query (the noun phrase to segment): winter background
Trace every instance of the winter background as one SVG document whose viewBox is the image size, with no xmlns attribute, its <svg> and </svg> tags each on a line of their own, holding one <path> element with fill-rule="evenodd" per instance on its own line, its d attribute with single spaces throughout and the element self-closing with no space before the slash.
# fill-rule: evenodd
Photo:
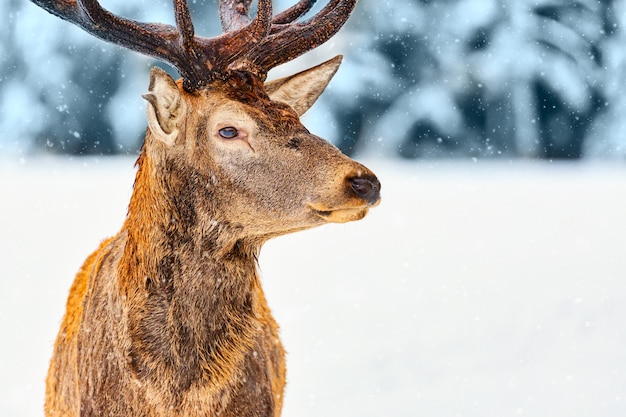
<svg viewBox="0 0 626 417">
<path fill-rule="evenodd" d="M 332 225 L 268 242 L 260 259 L 264 287 L 289 353 L 285 416 L 626 416 L 626 100 L 626 1 L 490 0 L 428 0 L 398 1 L 362 0 L 342 32 L 321 48 L 270 73 L 270 77 L 301 70 L 342 52 L 345 63 L 318 104 L 304 117 L 306 126 L 374 169 L 383 183 L 383 202 L 362 221 L 344 225 Z M 2 0 L 0 10 L 6 21 L 0 28 L 0 236 L 0 416 L 42 416 L 44 381 L 51 349 L 74 273 L 100 241 L 120 229 L 132 188 L 134 160 L 145 129 L 145 105 L 140 95 L 146 91 L 151 60 L 99 41 L 23 0 Z M 141 20 L 174 23 L 170 2 L 105 0 L 100 3 L 114 12 Z M 190 1 L 197 33 L 215 36 L 219 27 L 214 1 Z M 274 1 L 277 10 L 286 8 L 290 1 Z"/>
</svg>

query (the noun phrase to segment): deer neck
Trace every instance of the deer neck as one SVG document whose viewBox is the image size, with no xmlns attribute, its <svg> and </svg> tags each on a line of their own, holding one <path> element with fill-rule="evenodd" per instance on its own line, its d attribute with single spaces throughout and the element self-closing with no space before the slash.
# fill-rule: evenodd
<svg viewBox="0 0 626 417">
<path fill-rule="evenodd" d="M 129 305 L 129 328 L 131 343 L 131 363 L 139 378 L 150 378 L 153 382 L 173 384 L 178 392 L 183 391 L 199 380 L 216 384 L 238 368 L 253 343 L 254 334 L 257 328 L 259 283 L 256 268 L 256 258 L 260 246 L 238 238 L 237 229 L 216 219 L 210 208 L 211 190 L 207 188 L 207 182 L 195 173 L 177 172 L 178 167 L 171 165 L 165 171 L 158 169 L 165 177 L 157 175 L 154 163 L 144 150 L 138 161 L 138 171 L 125 228 L 127 240 L 120 266 L 120 285 L 123 293 L 135 299 Z"/>
</svg>

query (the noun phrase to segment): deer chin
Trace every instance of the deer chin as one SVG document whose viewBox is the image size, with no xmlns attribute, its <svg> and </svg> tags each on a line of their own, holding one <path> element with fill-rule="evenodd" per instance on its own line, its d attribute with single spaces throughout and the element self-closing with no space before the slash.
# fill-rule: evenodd
<svg viewBox="0 0 626 417">
<path fill-rule="evenodd" d="M 308 204 L 314 214 L 327 222 L 334 223 L 343 223 L 360 220 L 364 218 L 368 212 L 368 207 L 361 206 L 355 207 L 350 207 L 330 208 L 322 205 L 312 204 Z"/>
</svg>

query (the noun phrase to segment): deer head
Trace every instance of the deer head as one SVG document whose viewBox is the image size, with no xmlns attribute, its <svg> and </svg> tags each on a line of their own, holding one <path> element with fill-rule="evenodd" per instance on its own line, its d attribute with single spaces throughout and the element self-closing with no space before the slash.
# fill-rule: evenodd
<svg viewBox="0 0 626 417">
<path fill-rule="evenodd" d="M 149 91 L 143 96 L 147 101 L 148 131 L 139 161 L 139 171 L 152 171 L 148 175 L 174 194 L 186 189 L 195 206 L 200 206 L 212 221 L 236 225 L 241 235 L 263 239 L 331 222 L 346 222 L 363 218 L 370 207 L 378 205 L 380 184 L 372 172 L 344 155 L 331 144 L 312 134 L 302 125 L 299 118 L 319 97 L 339 67 L 341 57 L 337 57 L 315 67 L 288 77 L 265 82 L 268 70 L 316 47 L 332 37 L 347 19 L 357 0 L 331 0 L 317 15 L 302 23 L 294 23 L 312 7 L 314 0 L 303 0 L 284 12 L 273 17 L 271 0 L 259 0 L 258 11 L 253 20 L 249 16 L 251 0 L 221 0 L 220 14 L 224 35 L 209 39 L 195 36 L 186 0 L 174 0 L 176 27 L 155 23 L 145 24 L 117 17 L 101 7 L 96 0 L 32 0 L 48 11 L 78 25 L 98 37 L 168 62 L 178 69 L 182 77 L 177 83 L 159 67 L 151 69 Z"/>
</svg>

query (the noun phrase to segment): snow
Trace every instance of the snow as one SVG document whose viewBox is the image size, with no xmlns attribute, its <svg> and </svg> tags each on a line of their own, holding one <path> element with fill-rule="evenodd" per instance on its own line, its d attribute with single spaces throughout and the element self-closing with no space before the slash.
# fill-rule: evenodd
<svg viewBox="0 0 626 417">
<path fill-rule="evenodd" d="M 432 161 L 415 165 L 371 159 L 365 162 L 378 174 L 383 185 L 383 202 L 362 221 L 344 225 L 331 225 L 268 242 L 260 259 L 264 286 L 288 352 L 288 385 L 283 416 L 320 416 L 620 416 L 626 415 L 626 280 L 626 168 L 622 165 L 498 163 L 456 163 Z M 41 415 L 47 364 L 74 272 L 100 241 L 120 228 L 133 182 L 132 159 L 25 159 L 21 163 L 0 161 L 0 274 L 4 288 L 0 293 L 0 330 L 4 336 L 0 349 L 0 415 L 17 417 Z"/>
</svg>

